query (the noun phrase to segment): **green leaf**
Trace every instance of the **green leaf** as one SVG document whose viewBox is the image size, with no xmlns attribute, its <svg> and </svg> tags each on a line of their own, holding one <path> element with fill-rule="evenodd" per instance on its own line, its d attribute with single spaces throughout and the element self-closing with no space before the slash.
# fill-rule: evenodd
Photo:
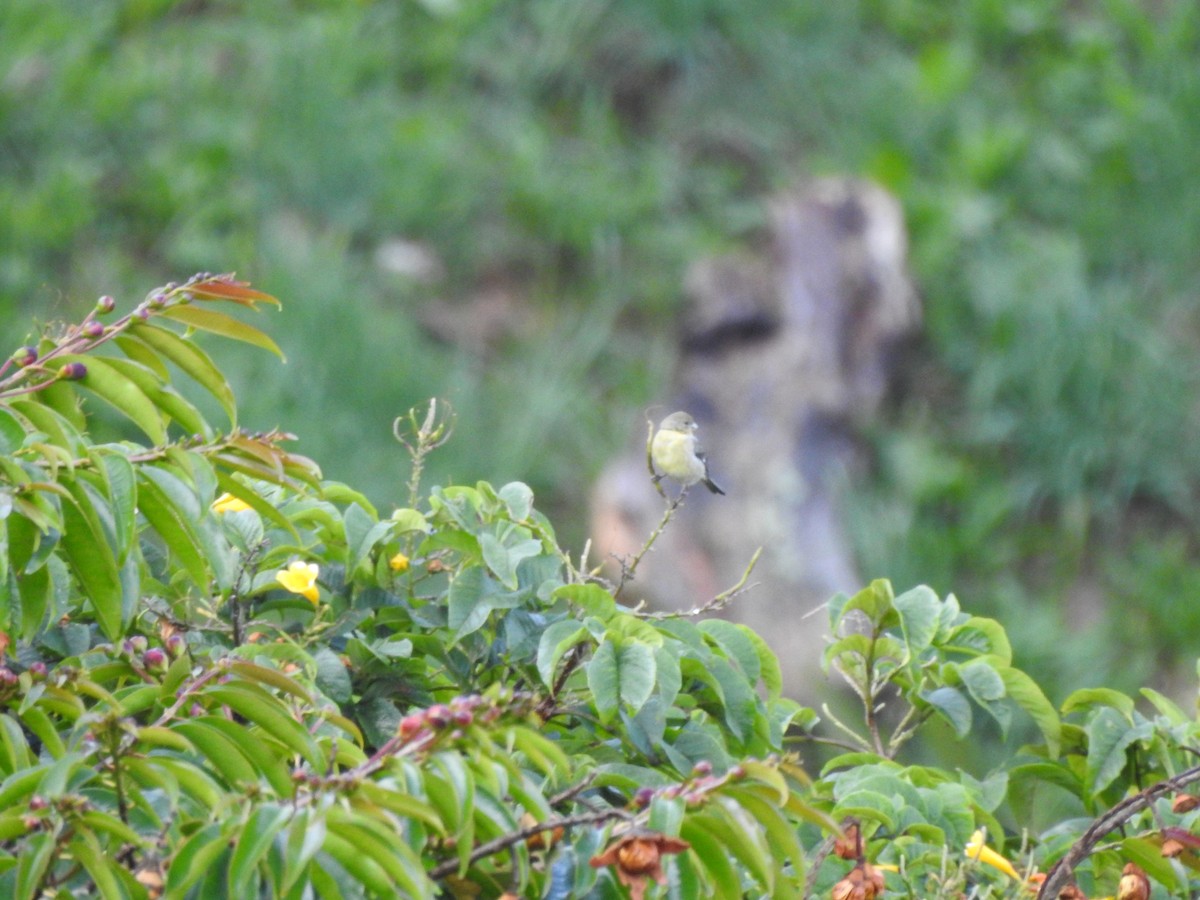
<svg viewBox="0 0 1200 900">
<path fill-rule="evenodd" d="M 107 541 L 97 513 L 86 491 L 77 482 L 65 484 L 73 499 L 62 506 L 63 527 L 61 542 L 68 564 L 81 585 L 85 597 L 94 611 L 101 630 L 110 641 L 118 641 L 132 612 L 136 595 L 127 597 L 114 554 Z"/>
<path fill-rule="evenodd" d="M 214 822 L 197 830 L 180 845 L 168 867 L 166 880 L 167 898 L 182 898 L 190 887 L 203 877 L 229 847 L 229 837 L 223 833 L 222 824 Z"/>
<path fill-rule="evenodd" d="M 87 373 L 77 383 L 102 399 L 137 425 L 156 446 L 166 443 L 166 430 L 163 416 L 155 405 L 139 387 L 105 359 L 99 357 L 68 354 L 54 360 L 54 369 L 73 362 L 84 364 Z"/>
<path fill-rule="evenodd" d="M 624 700 L 631 713 L 636 713 L 653 692 L 656 668 L 653 650 L 644 644 L 634 643 L 619 645 L 607 639 L 600 644 L 587 667 L 587 677 L 589 688 L 592 692 L 602 721 L 609 721 L 615 713 L 619 702 Z"/>
<path fill-rule="evenodd" d="M 1004 698 L 1006 691 L 1005 684 L 996 670 L 986 658 L 978 658 L 957 666 L 958 673 L 971 696 L 981 705 L 985 706 Z"/>
<path fill-rule="evenodd" d="M 515 521 L 520 521 L 528 518 L 532 509 L 533 501 L 533 492 L 529 486 L 521 482 L 510 482 L 502 487 L 497 493 L 500 499 L 505 503 L 510 518 Z"/>
<path fill-rule="evenodd" d="M 566 619 L 554 623 L 542 632 L 537 653 L 537 667 L 544 684 L 548 687 L 552 687 L 554 683 L 555 673 L 559 663 L 570 649 L 588 638 L 589 634 L 585 626 L 574 619 Z"/>
<path fill-rule="evenodd" d="M 1062 725 L 1057 712 L 1033 679 L 1020 670 L 1006 666 L 996 669 L 1004 682 L 1007 694 L 1034 720 L 1046 741 L 1048 754 L 1053 758 L 1057 756 L 1060 750 L 1062 735 Z"/>
<path fill-rule="evenodd" d="M 228 877 L 229 897 L 246 897 L 251 895 L 250 889 L 256 869 L 269 849 L 275 838 L 287 823 L 292 810 L 268 803 L 257 807 L 250 815 L 234 843 L 234 848 L 229 864 Z"/>
<path fill-rule="evenodd" d="M 1011 665 L 1012 652 L 1006 631 L 1000 623 L 993 619 L 978 617 L 971 617 L 965 622 L 953 629 L 946 641 L 944 648 L 980 655 L 989 655 L 997 658 L 999 664 L 1005 666 Z"/>
<path fill-rule="evenodd" d="M 176 422 L 186 433 L 206 435 L 212 431 L 201 414 L 192 404 L 170 386 L 155 372 L 141 364 L 120 358 L 105 358 L 106 363 L 136 386 L 158 409 L 163 415 Z"/>
<path fill-rule="evenodd" d="M 16 771 L 28 768 L 32 763 L 29 746 L 20 725 L 8 714 L 0 713 L 0 771 L 6 776 Z"/>
<path fill-rule="evenodd" d="M 353 842 L 341 837 L 335 831 L 328 831 L 322 849 L 368 890 L 381 897 L 396 897 L 395 885 L 377 861 L 364 854 Z"/>
<path fill-rule="evenodd" d="M 189 305 L 168 307 L 160 312 L 163 316 L 183 323 L 191 327 L 250 344 L 272 352 L 285 362 L 286 358 L 275 342 L 267 335 L 258 329 L 228 315 L 209 309 Z"/>
<path fill-rule="evenodd" d="M 327 832 L 325 817 L 318 811 L 308 808 L 297 811 L 291 822 L 288 830 L 286 851 L 284 855 L 284 871 L 278 890 L 280 895 L 285 896 L 299 883 L 306 870 L 324 843 Z"/>
<path fill-rule="evenodd" d="M 1139 691 L 1153 705 L 1160 715 L 1164 717 L 1174 726 L 1182 725 L 1190 721 L 1184 712 L 1169 698 L 1151 688 L 1143 688 Z"/>
<path fill-rule="evenodd" d="M 1118 691 L 1106 688 L 1087 688 L 1074 691 L 1063 703 L 1061 709 L 1063 716 L 1078 710 L 1088 710 L 1093 708 L 1106 706 L 1114 708 L 1131 721 L 1134 713 L 1134 700 L 1129 696 Z"/>
<path fill-rule="evenodd" d="M 551 594 L 552 599 L 557 600 L 563 599 L 578 607 L 584 614 L 598 619 L 602 622 L 608 621 L 616 612 L 617 605 L 612 593 L 596 584 L 589 583 L 585 584 L 569 584 L 558 587 Z"/>
<path fill-rule="evenodd" d="M 421 862 L 393 828 L 385 828 L 368 818 L 362 816 L 344 817 L 337 813 L 330 813 L 330 825 L 339 836 L 347 838 L 386 873 L 398 890 L 398 896 L 433 900 L 436 895 L 433 885 L 427 877 Z"/>
<path fill-rule="evenodd" d="M 232 423 L 236 425 L 236 405 L 233 394 L 225 378 L 206 353 L 194 343 L 181 337 L 170 330 L 146 323 L 134 323 L 127 333 L 140 341 L 176 366 L 216 398 Z"/>
<path fill-rule="evenodd" d="M 913 657 L 917 657 L 931 645 L 938 631 L 942 609 L 942 604 L 935 592 L 927 586 L 921 585 L 904 593 L 895 599 L 894 605 L 899 615 L 901 627 L 909 653 Z"/>
<path fill-rule="evenodd" d="M 728 792 L 728 796 L 735 801 L 763 828 L 774 859 L 778 861 L 787 860 L 791 863 L 791 871 L 788 876 L 795 886 L 799 884 L 806 867 L 805 853 L 797 838 L 796 830 L 782 815 L 777 804 L 753 791 L 739 788 Z"/>
<path fill-rule="evenodd" d="M 326 763 L 323 753 L 307 729 L 293 718 L 289 710 L 275 697 L 257 687 L 242 683 L 232 682 L 206 690 L 205 696 L 228 706 L 242 716 L 258 725 L 278 741 L 302 757 L 318 771 L 323 771 Z"/>
<path fill-rule="evenodd" d="M 1148 722 L 1138 726 L 1131 726 L 1130 721 L 1118 711 L 1110 707 L 1100 707 L 1090 719 L 1085 729 L 1088 739 L 1086 775 L 1089 790 L 1094 796 L 1101 792 L 1120 776 L 1127 763 L 1126 750 L 1133 744 L 1152 735 L 1153 726 Z"/>
<path fill-rule="evenodd" d="M 24 446 L 27 433 L 25 425 L 10 412 L 0 406 L 0 455 L 9 456 L 13 455 Z"/>
<path fill-rule="evenodd" d="M 248 680 L 268 685 L 291 695 L 307 705 L 313 703 L 312 695 L 305 688 L 289 675 L 276 669 L 248 661 L 235 659 L 229 663 L 231 671 Z"/>
<path fill-rule="evenodd" d="M 701 820 L 709 830 L 719 837 L 727 853 L 731 853 L 745 868 L 750 876 L 769 893 L 774 891 L 776 868 L 772 863 L 772 854 L 761 829 L 757 828 L 754 819 L 734 801 L 727 797 L 717 796 L 708 805 L 705 812 L 693 817 Z"/>
<path fill-rule="evenodd" d="M 428 533 L 430 529 L 429 524 L 424 515 L 417 510 L 409 508 L 402 508 L 394 510 L 389 519 L 393 524 L 394 533 L 402 534 L 414 531 Z"/>
<path fill-rule="evenodd" d="M 241 786 L 258 784 L 258 774 L 238 745 L 214 725 L 215 717 L 202 717 L 175 723 L 171 727 L 179 732 L 193 744 L 221 776 L 229 787 L 236 790 Z"/>
<path fill-rule="evenodd" d="M 353 573 L 379 542 L 390 536 L 393 526 L 388 520 L 378 521 L 356 503 L 352 503 L 346 510 L 344 514 L 346 544 L 350 554 L 346 571 Z"/>
<path fill-rule="evenodd" d="M 932 706 L 953 728 L 957 737 L 963 738 L 971 731 L 972 715 L 969 700 L 957 689 L 946 685 L 920 694 L 921 698 Z"/>
<path fill-rule="evenodd" d="M 486 532 L 479 535 L 479 542 L 485 563 L 501 584 L 510 590 L 518 589 L 517 568 L 523 560 L 536 556 L 542 551 L 541 541 L 533 539 L 520 540 L 511 546 L 507 546 L 493 534 Z"/>
<path fill-rule="evenodd" d="M 197 587 L 206 590 L 213 576 L 207 557 L 193 523 L 198 521 L 199 513 L 189 516 L 189 510 L 175 503 L 180 491 L 173 491 L 169 494 L 162 486 L 167 480 L 166 473 L 157 472 L 157 477 L 150 476 L 155 467 L 142 467 L 139 471 L 139 510 L 162 539 L 169 551 L 181 564 Z M 186 503 L 190 508 L 194 503 Z"/>
<path fill-rule="evenodd" d="M 27 839 L 23 851 L 19 854 L 16 872 L 16 890 L 14 900 L 32 900 L 41 894 L 40 885 L 51 863 L 56 846 L 53 833 L 39 833 Z"/>
<path fill-rule="evenodd" d="M 693 861 L 706 875 L 713 889 L 708 896 L 732 898 L 743 896 L 741 881 L 722 838 L 710 830 L 711 819 L 688 815 L 681 824 L 680 837 L 691 845 L 689 854 Z"/>
<path fill-rule="evenodd" d="M 856 612 L 865 617 L 875 632 L 879 631 L 895 623 L 898 618 L 893 603 L 893 591 L 890 582 L 885 579 L 876 579 L 848 600 L 838 612 L 835 633 L 839 630 L 837 626 L 850 614 Z"/>
<path fill-rule="evenodd" d="M 329 698 L 339 703 L 347 703 L 352 698 L 352 684 L 351 675 L 341 657 L 327 646 L 318 646 L 311 654 L 317 666 L 316 679 L 317 687 Z"/>
<path fill-rule="evenodd" d="M 117 564 L 123 564 L 136 539 L 136 502 L 137 498 L 136 477 L 132 463 L 120 452 L 99 454 L 107 478 L 113 521 L 113 530 L 116 540 Z"/>
<path fill-rule="evenodd" d="M 709 619 L 700 622 L 697 627 L 714 644 L 722 651 L 723 655 L 737 666 L 751 684 L 758 682 L 760 673 L 758 652 L 753 641 L 746 635 L 750 630 L 747 626 L 721 619 Z"/>
</svg>

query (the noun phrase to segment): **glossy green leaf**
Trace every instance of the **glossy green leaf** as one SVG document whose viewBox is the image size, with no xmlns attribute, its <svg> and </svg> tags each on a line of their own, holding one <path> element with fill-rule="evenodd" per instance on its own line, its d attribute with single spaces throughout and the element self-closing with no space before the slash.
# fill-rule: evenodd
<svg viewBox="0 0 1200 900">
<path fill-rule="evenodd" d="M 944 686 L 920 694 L 921 699 L 930 704 L 951 726 L 959 738 L 965 737 L 970 731 L 972 723 L 972 714 L 970 704 L 965 695 L 956 688 Z"/>
<path fill-rule="evenodd" d="M 1150 736 L 1153 730 L 1150 722 L 1135 727 L 1118 711 L 1110 707 L 1100 707 L 1090 718 L 1085 728 L 1088 738 L 1087 769 L 1088 787 L 1092 794 L 1098 794 L 1119 777 L 1127 762 L 1126 750 L 1134 743 Z"/>
<path fill-rule="evenodd" d="M 564 599 L 576 606 L 587 616 L 593 617 L 603 622 L 608 621 L 616 612 L 616 602 L 611 592 L 595 584 L 588 583 L 584 584 L 570 584 L 561 586 L 555 589 L 551 596 L 556 600 Z"/>
<path fill-rule="evenodd" d="M 178 560 L 194 583 L 202 589 L 207 588 L 213 574 L 193 523 L 197 521 L 199 515 L 188 516 L 189 510 L 180 508 L 159 483 L 166 480 L 160 472 L 158 478 L 149 476 L 151 469 L 147 467 L 139 471 L 139 509 L 151 526 L 159 535 L 174 558 Z"/>
<path fill-rule="evenodd" d="M 175 422 L 188 434 L 208 435 L 211 430 L 199 410 L 169 385 L 153 370 L 139 363 L 119 358 L 106 358 L 105 363 L 138 388 L 164 416 Z"/>
<path fill-rule="evenodd" d="M 206 697 L 228 706 L 242 716 L 258 725 L 282 744 L 301 756 L 316 770 L 323 771 L 326 764 L 324 755 L 306 728 L 294 719 L 289 710 L 277 698 L 258 688 L 244 683 L 231 682 L 206 691 Z"/>
<path fill-rule="evenodd" d="M 1035 722 L 1042 734 L 1047 746 L 1047 752 L 1052 758 L 1058 756 L 1062 735 L 1062 724 L 1056 711 L 1038 685 L 1029 675 L 1015 668 L 1005 666 L 997 669 L 1004 682 L 1007 695 L 1013 699 Z"/>
<path fill-rule="evenodd" d="M 420 861 L 407 846 L 393 828 L 385 828 L 365 817 L 346 817 L 330 815 L 330 824 L 339 836 L 348 840 L 383 870 L 399 892 L 399 896 L 432 900 L 437 894 Z"/>
<path fill-rule="evenodd" d="M 798 839 L 794 826 L 786 820 L 775 803 L 752 790 L 733 790 L 729 792 L 730 798 L 743 808 L 763 830 L 775 860 L 780 861 L 787 859 L 791 864 L 791 874 L 785 877 L 790 880 L 792 888 L 797 889 L 803 884 L 803 874 L 806 868 L 805 853 Z"/>
<path fill-rule="evenodd" d="M 250 888 L 256 870 L 278 834 L 286 825 L 291 815 L 291 809 L 268 803 L 255 807 L 236 838 L 229 864 L 228 877 L 229 897 L 251 896 Z"/>
<path fill-rule="evenodd" d="M 741 880 L 722 837 L 711 830 L 712 819 L 707 817 L 686 816 L 681 826 L 680 837 L 691 845 L 690 853 L 695 863 L 706 876 L 712 888 L 709 896 L 734 898 L 742 896 Z"/>
<path fill-rule="evenodd" d="M 603 640 L 586 667 L 587 681 L 602 721 L 609 721 L 615 713 L 619 702 L 624 701 L 632 714 L 636 713 L 653 692 L 656 667 L 652 648 L 640 643 L 618 645 L 610 640 Z"/>
<path fill-rule="evenodd" d="M 47 833 L 35 834 L 27 840 L 23 852 L 19 855 L 16 873 L 16 890 L 14 900 L 33 900 L 41 894 L 40 885 L 53 860 L 55 848 L 54 835 Z"/>
<path fill-rule="evenodd" d="M 1134 712 L 1134 700 L 1127 695 L 1115 690 L 1104 688 L 1087 688 L 1073 691 L 1063 703 L 1061 709 L 1063 715 L 1080 710 L 1088 710 L 1096 707 L 1107 706 L 1114 708 L 1128 719 L 1132 720 Z"/>
<path fill-rule="evenodd" d="M 73 573 L 78 580 L 104 634 L 110 640 L 117 640 L 122 633 L 125 622 L 132 613 L 134 597 L 127 597 L 112 548 L 108 545 L 99 517 L 86 491 L 78 483 L 69 483 L 67 487 L 72 497 L 72 502 L 64 503 L 62 509 L 64 526 L 61 542 L 67 560 Z"/>
<path fill-rule="evenodd" d="M 899 615 L 901 628 L 910 654 L 916 656 L 924 652 L 932 643 L 938 632 L 942 610 L 942 604 L 935 592 L 925 585 L 920 585 L 895 598 L 894 605 Z"/>
<path fill-rule="evenodd" d="M 220 823 L 211 823 L 198 830 L 181 843 L 167 870 L 166 886 L 167 890 L 166 897 L 172 900 L 185 897 L 186 890 L 199 881 L 229 847 L 229 836 L 225 834 Z"/>
<path fill-rule="evenodd" d="M 86 374 L 77 383 L 99 397 L 138 426 L 155 445 L 165 444 L 166 440 L 166 430 L 163 415 L 151 400 L 140 388 L 105 359 L 94 356 L 78 356 L 69 354 L 59 357 L 55 362 L 56 368 L 71 363 L 80 363 L 86 367 Z"/>
<path fill-rule="evenodd" d="M 390 536 L 392 529 L 391 523 L 387 520 L 377 521 L 358 504 L 352 503 L 344 513 L 346 541 L 349 552 L 348 569 L 353 572 L 367 557 L 379 543 Z"/>
<path fill-rule="evenodd" d="M 537 654 L 537 668 L 544 684 L 548 687 L 553 687 L 556 672 L 560 662 L 568 651 L 588 637 L 588 630 L 575 619 L 566 619 L 553 624 L 544 630 L 540 638 Z"/>
<path fill-rule="evenodd" d="M 192 305 L 171 307 L 161 311 L 164 316 L 194 328 L 253 345 L 272 352 L 282 360 L 286 361 L 285 356 L 275 342 L 262 331 L 239 320 L 220 312 Z"/>
<path fill-rule="evenodd" d="M 206 353 L 193 342 L 185 339 L 167 329 L 147 323 L 134 323 L 127 332 L 176 366 L 216 398 L 232 423 L 236 424 L 236 407 L 233 394 L 225 378 Z"/>
<path fill-rule="evenodd" d="M 115 548 L 118 565 L 123 564 L 136 539 L 136 526 L 137 480 L 133 465 L 126 456 L 118 452 L 103 453 L 100 458 L 106 476 L 111 504 L 110 509 L 113 521 L 113 531 L 116 539 Z"/>
<path fill-rule="evenodd" d="M 236 742 L 214 727 L 216 717 L 203 717 L 176 723 L 171 727 L 179 732 L 200 751 L 231 788 L 238 789 L 242 785 L 258 783 L 258 774 Z"/>
<path fill-rule="evenodd" d="M 363 853 L 352 841 L 342 837 L 333 830 L 327 833 L 323 849 L 360 883 L 368 890 L 381 897 L 389 897 L 396 896 L 396 886 L 379 863 Z"/>
</svg>

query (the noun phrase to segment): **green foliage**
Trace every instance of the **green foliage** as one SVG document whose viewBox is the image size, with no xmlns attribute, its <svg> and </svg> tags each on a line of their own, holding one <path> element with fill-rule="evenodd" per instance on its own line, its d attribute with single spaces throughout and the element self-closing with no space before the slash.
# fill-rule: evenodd
<svg viewBox="0 0 1200 900">
<path fill-rule="evenodd" d="M 863 571 L 958 590 L 1011 623 L 1014 639 L 1062 689 L 1114 678 L 1131 688 L 1165 656 L 1186 664 L 1187 652 L 1171 644 L 1131 662 L 1125 652 L 1062 652 L 1061 596 L 1096 595 L 1118 611 L 1100 631 L 1148 631 L 1173 617 L 1196 555 L 1192 499 L 1198 479 L 1194 304 L 1200 207 L 1186 187 L 1200 166 L 1200 85 L 1195 66 L 1200 9 L 1193 0 L 1075 4 L 1057 0 L 867 0 L 801 4 L 762 0 L 525 2 L 194 3 L 12 0 L 0 5 L 0 113 L 5 124 L 0 174 L 0 316 L 22 329 L 27 318 L 77 317 L 95 285 L 123 297 L 161 271 L 230 265 L 291 299 L 276 338 L 294 360 L 286 371 L 254 355 L 226 357 L 246 418 L 304 433 L 306 452 L 380 504 L 398 475 L 378 415 L 438 393 L 461 412 L 460 438 L 430 460 L 435 480 L 460 474 L 530 483 L 565 535 L 579 536 L 588 477 L 622 445 L 636 409 L 657 400 L 672 358 L 667 340 L 688 262 L 719 249 L 763 245 L 764 197 L 812 173 L 873 176 L 899 195 L 911 227 L 912 265 L 929 326 L 902 408 L 877 433 L 878 470 L 853 485 L 863 513 L 853 532 Z M 431 281 L 386 270 L 375 256 L 394 237 L 423 248 L 442 265 Z M 1186 541 L 1179 556 L 1126 549 Z"/>
<path fill-rule="evenodd" d="M 1007 827 L 1027 834 L 1022 863 L 1109 886 L 1131 859 L 1176 894 L 1195 886 L 1185 871 L 1156 854 L 1164 838 L 1190 847 L 1193 814 L 1161 799 L 1200 775 L 1183 764 L 1200 727 L 1162 695 L 1143 691 L 1144 706 L 1111 688 L 1079 691 L 1058 711 L 1015 661 L 1004 627 L 922 587 L 896 597 L 885 580 L 830 603 L 832 639 L 824 658 L 862 700 L 862 725 L 804 708 L 782 696 L 778 662 L 752 630 L 721 619 L 649 613 L 620 601 L 629 583 L 606 585 L 564 551 L 526 484 L 447 485 L 421 491 L 423 460 L 451 437 L 455 416 L 438 401 L 395 422 L 414 463 L 405 505 L 384 516 L 354 487 L 322 479 L 317 464 L 282 447 L 291 436 L 240 431 L 222 371 L 194 342 L 197 328 L 273 350 L 266 334 L 215 307 L 277 302 L 230 277 L 205 275 L 154 292 L 130 314 L 115 318 L 107 297 L 81 323 L 48 332 L 0 368 L 0 520 L 3 524 L 0 695 L 0 894 L 20 899 L 91 894 L 107 898 L 478 896 L 844 896 L 864 879 L 898 896 L 1019 896 L 1024 876 L 981 842 L 1000 847 Z M 905 763 L 900 758 L 910 740 L 941 722 L 963 738 L 983 715 L 1005 732 L 1017 712 L 1028 716 L 1042 737 L 985 775 Z M 96 443 L 89 424 L 108 407 L 144 435 L 138 440 Z M 815 773 L 797 751 L 812 745 L 841 750 Z M 197 410 L 206 396 L 229 420 L 219 429 Z M 1095 845 L 1118 825 L 1126 829 L 1120 844 Z"/>
</svg>

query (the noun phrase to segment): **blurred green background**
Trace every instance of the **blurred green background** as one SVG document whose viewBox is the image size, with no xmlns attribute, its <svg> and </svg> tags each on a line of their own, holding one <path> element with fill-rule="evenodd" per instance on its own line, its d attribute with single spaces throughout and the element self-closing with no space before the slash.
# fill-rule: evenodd
<svg viewBox="0 0 1200 900">
<path fill-rule="evenodd" d="M 385 507 L 402 501 L 407 462 L 390 435 L 392 418 L 433 394 L 450 399 L 460 416 L 455 440 L 431 460 L 431 480 L 527 480 L 570 541 L 584 536 L 587 483 L 667 390 L 682 272 L 698 256 L 763 242 L 766 196 L 816 174 L 874 177 L 901 197 L 911 228 L 913 273 L 926 311 L 926 334 L 907 360 L 901 389 L 872 434 L 872 476 L 853 486 L 851 524 L 863 575 L 956 592 L 968 609 L 1003 617 L 1023 663 L 1061 687 L 1177 680 L 1192 668 L 1200 627 L 1195 501 L 1200 468 L 1196 405 L 1200 210 L 1200 5 L 1193 0 L 837 0 L 425 0 L 331 1 L 6 0 L 0 6 L 0 322 L 14 349 L 37 323 L 80 316 L 105 292 L 127 309 L 153 286 L 203 270 L 234 271 L 284 300 L 284 312 L 262 321 L 290 356 L 286 367 L 264 353 L 214 347 L 234 376 L 248 426 L 293 430 L 330 477 L 354 482 Z"/>
</svg>

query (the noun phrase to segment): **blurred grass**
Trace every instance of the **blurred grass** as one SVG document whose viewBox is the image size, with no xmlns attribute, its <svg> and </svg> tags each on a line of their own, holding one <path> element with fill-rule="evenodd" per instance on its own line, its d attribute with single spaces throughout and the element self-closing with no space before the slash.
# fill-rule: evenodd
<svg viewBox="0 0 1200 900">
<path fill-rule="evenodd" d="M 907 372 L 907 389 L 874 436 L 877 463 L 869 483 L 855 485 L 853 530 L 865 575 L 957 591 L 968 605 L 1004 615 L 1022 644 L 1064 683 L 1130 680 L 1144 669 L 1102 624 L 1065 649 L 1060 638 L 1080 584 L 1117 604 L 1128 634 L 1147 634 L 1190 609 L 1197 479 L 1196 236 L 1200 231 L 1200 7 L 1190 0 L 1077 4 L 1059 0 L 862 0 L 835 3 L 711 0 L 301 2 L 8 0 L 0 10 L 0 320 L 18 345 L 30 319 L 76 316 L 104 292 L 130 305 L 148 286 L 198 270 L 235 270 L 286 302 L 269 327 L 291 358 L 286 367 L 251 353 L 231 357 L 247 425 L 292 429 L 332 477 L 353 481 L 385 505 L 400 500 L 406 462 L 390 437 L 391 418 L 436 393 L 459 410 L 459 437 L 433 458 L 431 479 L 528 480 L 569 533 L 582 534 L 586 485 L 666 385 L 682 269 L 695 257 L 763 236 L 763 196 L 816 172 L 876 177 L 900 196 L 911 220 L 914 274 L 923 294 L 928 328 Z M 427 281 L 382 270 L 375 251 L 394 238 L 429 248 L 443 273 Z M 1168 640 L 1166 655 L 1195 652 Z"/>
</svg>

